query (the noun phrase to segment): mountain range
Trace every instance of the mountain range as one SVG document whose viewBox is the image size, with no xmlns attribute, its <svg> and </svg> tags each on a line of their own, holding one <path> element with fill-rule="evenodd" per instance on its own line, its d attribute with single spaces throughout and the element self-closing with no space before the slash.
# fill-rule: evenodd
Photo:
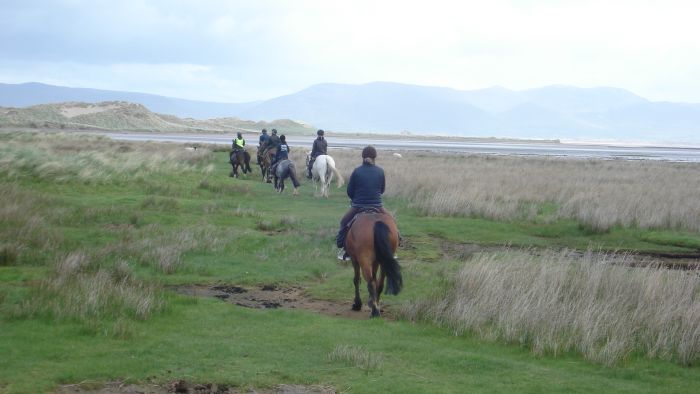
<svg viewBox="0 0 700 394">
<path fill-rule="evenodd" d="M 248 103 L 217 103 L 179 99 L 147 94 L 52 86 L 37 83 L 15 84 L 0 84 L 0 106 L 19 107 L 53 102 L 76 101 L 93 103 L 118 100 L 141 104 L 150 110 L 158 113 L 201 119 L 228 117 L 258 120 L 293 119 L 322 128 L 338 131 L 455 135 L 462 136 L 561 139 L 593 139 L 668 142 L 700 142 L 700 104 L 654 102 L 623 89 L 607 87 L 583 88 L 557 85 L 519 91 L 498 87 L 475 90 L 458 90 L 449 88 L 411 85 L 388 82 L 375 82 L 361 85 L 335 84 L 319 84 L 289 95 Z"/>
</svg>

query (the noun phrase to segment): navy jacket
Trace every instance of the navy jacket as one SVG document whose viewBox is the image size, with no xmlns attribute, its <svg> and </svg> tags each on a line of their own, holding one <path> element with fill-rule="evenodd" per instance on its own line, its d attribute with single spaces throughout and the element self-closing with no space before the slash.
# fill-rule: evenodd
<svg viewBox="0 0 700 394">
<path fill-rule="evenodd" d="M 350 198 L 352 207 L 361 207 L 382 206 L 382 201 L 381 196 L 385 190 L 385 178 L 383 169 L 375 165 L 364 163 L 354 170 L 350 178 L 347 188 L 347 194 Z"/>
<path fill-rule="evenodd" d="M 288 159 L 289 146 L 285 143 L 281 143 L 278 147 L 278 149 L 276 155 L 276 161 L 284 160 Z"/>
<path fill-rule="evenodd" d="M 259 145 L 263 145 L 268 143 L 270 136 L 266 134 L 261 134 L 259 138 Z"/>
</svg>

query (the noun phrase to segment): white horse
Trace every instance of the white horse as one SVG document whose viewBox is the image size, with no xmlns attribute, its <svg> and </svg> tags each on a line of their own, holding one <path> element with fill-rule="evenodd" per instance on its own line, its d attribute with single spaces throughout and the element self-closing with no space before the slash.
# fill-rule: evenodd
<svg viewBox="0 0 700 394">
<path fill-rule="evenodd" d="M 334 175 L 337 179 L 337 187 L 339 188 L 344 184 L 344 180 L 342 176 L 336 168 L 334 159 L 328 155 L 320 155 L 317 156 L 312 168 L 312 180 L 314 184 L 316 193 L 318 192 L 318 186 L 317 182 L 319 182 L 321 186 L 321 196 L 328 198 L 330 185 Z M 310 160 L 310 156 L 308 156 L 306 160 Z"/>
</svg>

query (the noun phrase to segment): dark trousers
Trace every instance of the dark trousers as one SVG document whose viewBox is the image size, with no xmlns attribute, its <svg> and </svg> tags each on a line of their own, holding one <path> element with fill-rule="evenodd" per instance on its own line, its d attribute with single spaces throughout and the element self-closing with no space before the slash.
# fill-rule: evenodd
<svg viewBox="0 0 700 394">
<path fill-rule="evenodd" d="M 311 173 L 313 166 L 314 163 L 316 159 L 316 156 L 311 156 L 309 160 L 308 167 L 307 165 L 308 173 L 308 174 L 312 174 Z"/>
<path fill-rule="evenodd" d="M 342 248 L 345 244 L 345 240 L 348 230 L 349 230 L 348 225 L 355 215 L 367 208 L 351 207 L 343 217 L 340 222 L 340 228 L 336 238 L 336 244 L 338 248 Z M 382 213 L 388 214 L 388 212 L 382 207 L 373 207 Z"/>
</svg>

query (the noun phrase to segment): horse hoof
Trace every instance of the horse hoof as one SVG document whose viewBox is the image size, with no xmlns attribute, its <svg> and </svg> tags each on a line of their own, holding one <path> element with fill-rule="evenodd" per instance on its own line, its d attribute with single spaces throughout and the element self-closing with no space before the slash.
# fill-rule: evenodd
<svg viewBox="0 0 700 394">
<path fill-rule="evenodd" d="M 374 311 L 373 310 L 370 316 L 370 318 L 376 318 L 380 317 L 380 312 L 377 310 Z"/>
<path fill-rule="evenodd" d="M 353 304 L 352 309 L 354 311 L 360 311 L 362 308 L 362 304 Z"/>
</svg>

